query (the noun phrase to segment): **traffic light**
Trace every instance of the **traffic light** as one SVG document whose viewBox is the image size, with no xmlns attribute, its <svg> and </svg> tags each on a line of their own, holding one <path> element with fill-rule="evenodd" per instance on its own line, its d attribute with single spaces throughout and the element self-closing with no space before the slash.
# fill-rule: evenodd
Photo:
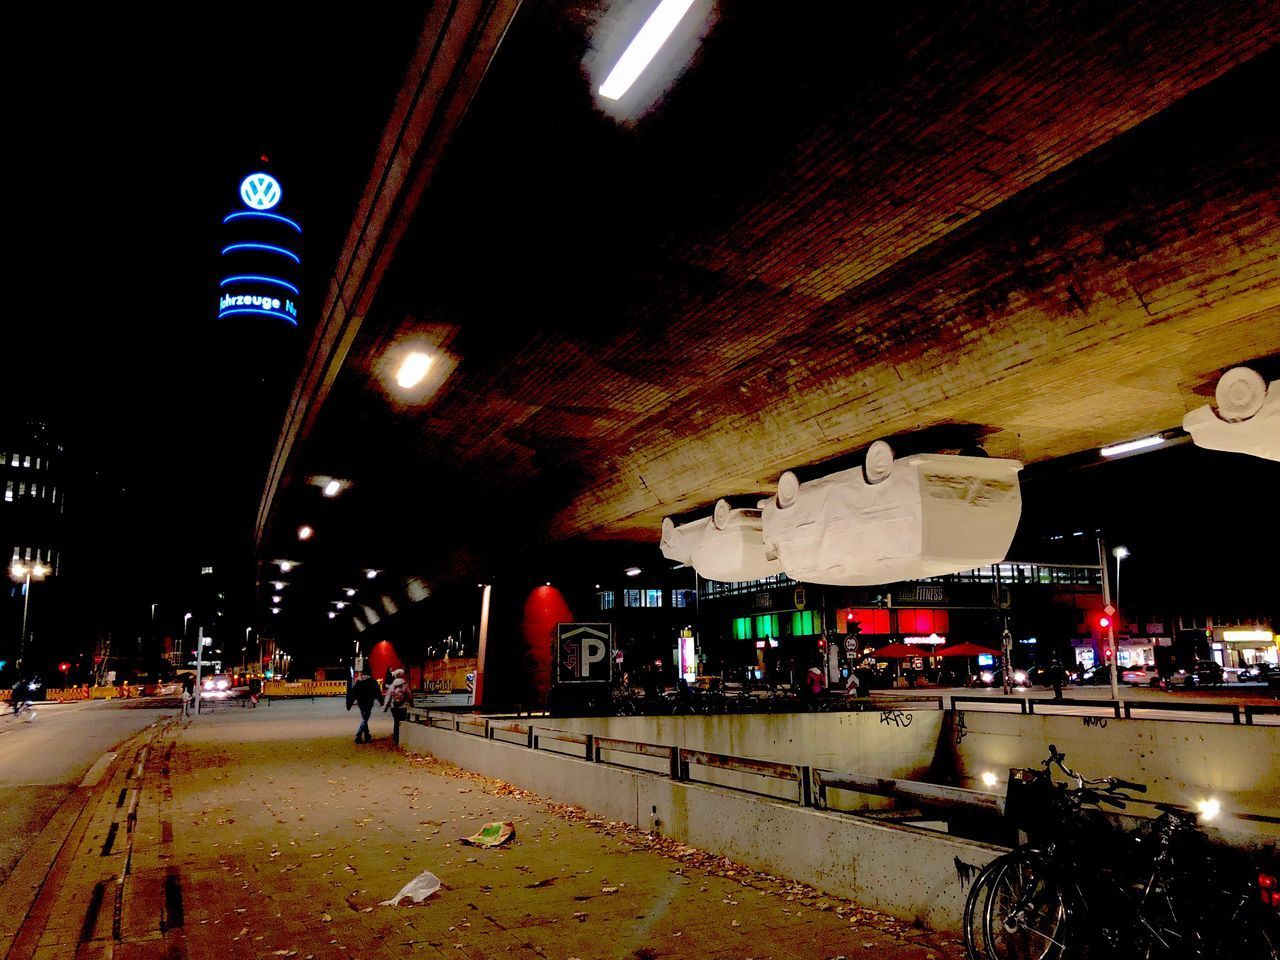
<svg viewBox="0 0 1280 960">
<path fill-rule="evenodd" d="M 1105 614 L 1101 614 L 1098 619 L 1098 625 L 1100 629 L 1105 630 L 1111 626 L 1112 622 L 1111 618 Z"/>
<path fill-rule="evenodd" d="M 59 670 L 65 674 L 69 671 L 70 665 L 69 663 L 64 661 L 59 664 Z"/>
</svg>

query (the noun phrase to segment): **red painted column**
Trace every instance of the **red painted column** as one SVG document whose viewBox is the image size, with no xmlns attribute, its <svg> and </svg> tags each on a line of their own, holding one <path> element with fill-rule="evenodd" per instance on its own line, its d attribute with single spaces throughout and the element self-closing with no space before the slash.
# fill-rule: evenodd
<svg viewBox="0 0 1280 960">
<path fill-rule="evenodd" d="M 524 662 L 526 685 L 538 703 L 546 703 L 549 695 L 551 671 L 551 653 L 557 623 L 573 622 L 573 615 L 565 599 L 559 590 L 551 586 L 540 586 L 531 591 L 524 605 L 522 631 L 524 642 Z"/>
</svg>

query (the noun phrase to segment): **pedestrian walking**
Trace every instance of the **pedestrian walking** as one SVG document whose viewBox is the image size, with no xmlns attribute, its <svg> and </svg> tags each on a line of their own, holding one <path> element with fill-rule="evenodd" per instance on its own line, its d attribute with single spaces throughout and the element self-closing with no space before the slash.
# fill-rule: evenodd
<svg viewBox="0 0 1280 960">
<path fill-rule="evenodd" d="M 1051 683 L 1054 691 L 1054 700 L 1062 700 L 1062 690 L 1064 679 L 1065 671 L 1058 657 L 1055 655 L 1052 661 L 1049 671 Z"/>
<path fill-rule="evenodd" d="M 184 673 L 182 679 L 182 684 L 183 688 L 181 697 L 182 703 L 182 716 L 186 718 L 191 716 L 195 694 L 195 675 L 191 673 Z"/>
<path fill-rule="evenodd" d="M 348 712 L 354 704 L 358 707 L 361 718 L 361 722 L 357 729 L 355 739 L 356 744 L 371 742 L 372 738 L 368 723 L 375 703 L 382 703 L 382 697 L 377 684 L 366 671 L 362 671 L 359 677 L 351 686 L 347 694 L 346 704 Z"/>
<path fill-rule="evenodd" d="M 411 691 L 407 682 L 404 677 L 404 671 L 401 667 L 392 671 L 392 679 L 385 692 L 384 699 L 384 712 L 390 711 L 393 718 L 393 742 L 398 745 L 399 739 L 400 724 L 407 716 L 407 710 L 412 701 Z"/>
</svg>

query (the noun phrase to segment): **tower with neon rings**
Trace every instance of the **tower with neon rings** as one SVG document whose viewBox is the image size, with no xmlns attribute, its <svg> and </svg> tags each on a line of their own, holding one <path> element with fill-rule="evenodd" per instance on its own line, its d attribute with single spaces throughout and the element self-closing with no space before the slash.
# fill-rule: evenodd
<svg viewBox="0 0 1280 960">
<path fill-rule="evenodd" d="M 254 172 L 240 182 L 238 193 L 242 206 L 223 217 L 216 318 L 225 321 L 250 321 L 270 319 L 296 328 L 300 325 L 302 228 L 298 221 L 284 214 L 280 206 L 283 191 L 279 181 L 268 173 Z"/>
</svg>

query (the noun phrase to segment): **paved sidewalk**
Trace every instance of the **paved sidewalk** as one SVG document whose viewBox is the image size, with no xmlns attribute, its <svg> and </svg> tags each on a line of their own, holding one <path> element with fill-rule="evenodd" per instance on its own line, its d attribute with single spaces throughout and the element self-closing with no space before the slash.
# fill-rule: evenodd
<svg viewBox="0 0 1280 960">
<path fill-rule="evenodd" d="M 221 714 L 159 730 L 143 754 L 141 742 L 122 754 L 141 773 L 134 830 L 128 830 L 132 777 L 121 767 L 105 788 L 61 890 L 44 890 L 45 929 L 24 933 L 38 948 L 13 960 L 109 957 L 361 960 L 366 957 L 693 958 L 873 957 L 877 960 L 955 960 L 963 954 L 954 941 L 663 841 L 654 842 L 632 829 L 596 821 L 502 785 L 395 752 L 388 741 L 389 724 L 378 717 L 373 745 L 355 746 L 353 716 L 331 701 Z M 379 907 L 422 869 L 434 872 L 445 886 L 422 906 Z M 474 849 L 458 842 L 490 819 L 515 822 L 516 839 L 499 850 Z M 117 847 L 106 857 L 100 847 L 115 821 Z"/>
</svg>

